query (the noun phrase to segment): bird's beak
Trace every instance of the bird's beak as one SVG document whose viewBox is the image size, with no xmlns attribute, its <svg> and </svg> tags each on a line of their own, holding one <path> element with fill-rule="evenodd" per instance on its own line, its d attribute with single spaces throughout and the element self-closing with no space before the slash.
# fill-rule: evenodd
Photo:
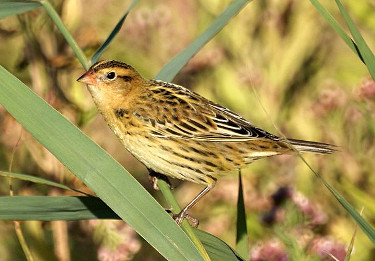
<svg viewBox="0 0 375 261">
<path fill-rule="evenodd" d="M 90 85 L 95 85 L 97 83 L 97 79 L 96 78 L 91 70 L 88 71 L 78 78 L 77 81 L 83 83 Z"/>
</svg>

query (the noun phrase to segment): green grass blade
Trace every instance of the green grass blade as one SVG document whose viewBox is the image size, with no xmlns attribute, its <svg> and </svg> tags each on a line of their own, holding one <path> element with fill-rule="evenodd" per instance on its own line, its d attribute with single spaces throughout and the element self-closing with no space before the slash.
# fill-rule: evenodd
<svg viewBox="0 0 375 261">
<path fill-rule="evenodd" d="M 120 219 L 120 217 L 107 206 L 100 198 L 92 197 L 53 196 L 16 196 L 12 197 L 6 196 L 0 198 L 0 220 L 38 220 L 42 221 L 63 220 L 76 220 L 99 219 Z M 238 253 L 217 237 L 203 231 L 197 229 L 193 229 L 193 233 L 197 234 L 209 254 L 211 261 L 241 261 L 245 260 L 240 257 Z"/>
<path fill-rule="evenodd" d="M 159 188 L 167 202 L 172 208 L 172 213 L 174 214 L 178 214 L 181 210 L 180 206 L 179 206 L 177 201 L 173 195 L 170 188 L 167 183 L 167 182 L 161 179 L 159 179 L 157 184 Z M 196 246 L 201 253 L 205 260 L 210 260 L 210 258 L 204 247 L 202 243 L 194 232 L 192 227 L 190 225 L 186 219 L 184 219 L 181 225 L 181 227 L 190 238 Z"/>
<path fill-rule="evenodd" d="M 32 10 L 37 8 L 41 6 L 41 4 L 37 2 L 31 1 L 18 1 L 4 0 L 0 0 L 0 19 L 9 16 L 18 14 Z"/>
<path fill-rule="evenodd" d="M 350 243 L 348 247 L 346 255 L 344 261 L 350 261 L 351 256 L 354 248 L 354 242 L 357 234 L 358 226 L 356 223 L 354 230 Z M 361 214 L 362 216 L 363 209 L 362 207 Z"/>
<path fill-rule="evenodd" d="M 91 62 L 92 64 L 96 62 L 118 33 L 120 30 L 127 16 L 131 10 L 139 1 L 140 0 L 133 0 L 129 7 L 128 7 L 126 11 L 104 42 L 98 49 L 94 54 L 91 59 Z"/>
<path fill-rule="evenodd" d="M 313 169 L 303 157 L 300 153 L 298 155 L 300 158 L 308 167 L 315 175 L 326 187 L 333 195 L 339 202 L 344 208 L 352 217 L 362 230 L 375 245 L 375 229 L 358 213 L 350 203 L 327 182 L 325 180 L 322 176 Z"/>
<path fill-rule="evenodd" d="M 252 0 L 235 0 L 225 9 L 203 33 L 179 54 L 172 58 L 170 62 L 164 66 L 160 72 L 154 78 L 166 81 L 171 81 L 177 74 L 187 63 L 191 58 L 194 55 L 210 40 L 228 23 L 230 19 L 234 17 L 245 5 Z M 160 183 L 161 190 L 168 203 L 172 206 L 175 211 L 181 210 L 176 201 L 167 187 L 164 181 L 159 181 Z M 207 255 L 202 251 L 204 250 L 202 244 L 196 237 L 196 236 L 189 225 L 185 220 L 182 225 L 182 226 L 186 233 L 191 237 L 193 241 L 203 254 L 203 257 Z"/>
<path fill-rule="evenodd" d="M 18 179 L 21 180 L 28 181 L 39 184 L 51 186 L 67 190 L 74 191 L 78 191 L 62 184 L 55 182 L 50 181 L 46 179 L 41 178 L 29 175 L 16 173 L 1 171 L 0 172 L 0 176 Z"/>
<path fill-rule="evenodd" d="M 194 229 L 194 231 L 200 239 L 201 240 L 209 255 L 212 261 L 246 261 L 240 255 L 223 241 L 216 237 L 208 233 L 198 229 Z"/>
<path fill-rule="evenodd" d="M 186 48 L 182 52 L 177 55 L 167 64 L 163 67 L 161 71 L 157 74 L 155 78 L 158 79 L 169 82 L 173 80 L 173 79 L 177 74 L 197 52 L 209 41 L 221 30 L 228 24 L 229 20 L 235 16 L 243 7 L 252 0 L 235 0 L 217 17 L 207 29 Z"/>
<path fill-rule="evenodd" d="M 300 153 L 294 148 L 295 153 L 296 151 L 298 156 L 304 163 L 312 172 L 326 187 L 353 218 L 358 225 L 373 243 L 375 244 L 375 230 L 345 199 L 327 182 L 325 180 L 318 172 L 316 172 Z M 262 109 L 270 120 L 271 118 L 267 111 L 263 105 L 260 101 L 259 97 L 255 89 L 253 88 L 254 93 L 257 98 Z M 280 135 L 282 137 L 287 140 L 286 136 L 277 128 L 276 124 L 271 120 L 275 128 Z"/>
<path fill-rule="evenodd" d="M 129 173 L 101 148 L 93 142 L 77 128 L 15 77 L 0 66 L 0 102 L 11 115 L 30 133 L 53 154 L 70 170 L 87 185 L 110 207 L 125 221 L 131 226 L 168 260 L 203 260 L 195 246 L 186 235 L 155 200 Z"/>
<path fill-rule="evenodd" d="M 0 220 L 39 220 L 43 221 L 62 220 L 76 220 L 99 219 L 120 219 L 120 217 L 114 212 L 101 200 L 95 197 L 84 197 L 62 196 L 7 196 L 3 197 L 0 197 Z"/>
<path fill-rule="evenodd" d="M 351 38 L 344 30 L 331 14 L 328 11 L 328 10 L 323 7 L 318 0 L 309 0 L 312 4 L 327 22 L 331 25 L 334 30 L 342 39 L 349 47 L 355 54 L 357 54 L 360 59 L 364 62 L 360 52 L 359 53 L 358 48 L 354 41 Z"/>
<path fill-rule="evenodd" d="M 250 260 L 249 253 L 249 247 L 248 234 L 246 220 L 246 215 L 244 201 L 243 192 L 242 179 L 241 172 L 239 172 L 239 187 L 238 191 L 237 212 L 237 224 L 236 245 L 236 249 L 239 254 L 246 260 Z"/>
<path fill-rule="evenodd" d="M 326 186 L 339 202 L 347 211 L 354 219 L 359 226 L 362 230 L 375 245 L 375 229 L 355 210 L 347 200 L 343 197 L 332 187 L 322 178 L 321 179 L 325 186 Z"/>
<path fill-rule="evenodd" d="M 71 47 L 76 56 L 79 60 L 82 65 L 86 70 L 88 69 L 90 64 L 89 63 L 81 48 L 78 45 L 65 26 L 62 21 L 60 17 L 56 12 L 50 3 L 46 0 L 42 0 L 38 1 L 40 2 L 48 14 L 68 43 Z"/>
<path fill-rule="evenodd" d="M 346 22 L 351 33 L 358 47 L 358 49 L 371 75 L 373 80 L 375 80 L 375 57 L 360 33 L 357 27 L 342 4 L 339 0 L 335 0 L 336 3 L 343 17 Z"/>
</svg>

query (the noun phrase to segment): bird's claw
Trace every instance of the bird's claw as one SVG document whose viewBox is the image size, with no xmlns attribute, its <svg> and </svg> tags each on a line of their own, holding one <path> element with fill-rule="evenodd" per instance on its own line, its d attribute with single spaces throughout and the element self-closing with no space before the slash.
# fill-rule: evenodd
<svg viewBox="0 0 375 261">
<path fill-rule="evenodd" d="M 194 227 L 197 228 L 199 224 L 199 220 L 191 216 L 185 211 L 182 211 L 178 214 L 176 214 L 172 215 L 173 218 L 179 226 L 182 224 L 184 218 L 191 222 Z"/>
</svg>

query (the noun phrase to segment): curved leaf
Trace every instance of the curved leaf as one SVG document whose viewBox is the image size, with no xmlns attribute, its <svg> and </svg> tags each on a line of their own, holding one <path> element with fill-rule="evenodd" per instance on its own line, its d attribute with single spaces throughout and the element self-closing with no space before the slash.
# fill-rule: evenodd
<svg viewBox="0 0 375 261">
<path fill-rule="evenodd" d="M 121 18 L 102 45 L 100 46 L 94 54 L 91 59 L 91 63 L 93 64 L 94 63 L 98 60 L 101 55 L 112 41 L 117 34 L 120 30 L 126 18 L 130 11 L 139 1 L 140 0 L 133 0 L 132 2 Z"/>
<path fill-rule="evenodd" d="M 62 220 L 71 220 L 104 219 L 122 219 L 114 212 L 101 200 L 95 197 L 88 197 L 80 196 L 82 197 L 64 196 L 7 196 L 3 197 L 0 197 L 0 220 L 39 220 L 43 221 Z"/>
<path fill-rule="evenodd" d="M 37 8 L 41 6 L 41 4 L 37 2 L 33 1 L 19 1 L 1 0 L 0 3 L 0 19 L 9 16 L 18 14 L 32 10 Z"/>
<path fill-rule="evenodd" d="M 375 57 L 369 47 L 360 33 L 357 27 L 350 17 L 348 13 L 342 4 L 339 0 L 335 0 L 338 7 L 344 19 L 347 24 L 350 31 L 357 45 L 359 52 L 363 58 L 363 59 L 374 81 L 375 79 Z"/>
<path fill-rule="evenodd" d="M 98 198 L 94 197 L 82 197 L 60 196 L 17 196 L 11 197 L 8 196 L 4 197 L 0 197 L 0 220 L 38 220 L 42 221 L 63 220 L 75 220 L 98 219 L 120 219 L 120 217 L 114 212 L 102 201 Z M 198 235 L 209 255 L 211 261 L 243 261 L 239 254 L 220 239 L 210 234 L 195 228 L 194 233 Z"/>
<path fill-rule="evenodd" d="M 220 239 L 208 233 L 198 229 L 194 229 L 194 231 L 200 239 L 202 242 L 207 251 L 207 252 L 212 260 L 223 261 L 221 260 L 230 261 L 246 261 L 240 255 L 223 241 Z"/>
<path fill-rule="evenodd" d="M 357 54 L 360 59 L 361 59 L 363 63 L 364 61 L 360 53 L 356 44 L 352 39 L 345 31 L 336 20 L 329 12 L 329 11 L 322 6 L 318 0 L 309 0 L 312 4 L 327 22 L 331 25 L 334 30 L 342 39 L 349 47 L 355 54 Z"/>
<path fill-rule="evenodd" d="M 165 257 L 170 260 L 203 260 L 195 246 L 182 230 L 155 200 L 130 174 L 99 146 L 93 142 L 77 128 L 15 77 L 0 66 L 0 102 L 17 121 L 23 125 L 30 133 L 52 153 L 69 169 L 84 182 L 110 207 Z"/>
<path fill-rule="evenodd" d="M 10 172 L 0 171 L 0 176 L 12 178 L 21 180 L 28 181 L 40 184 L 51 186 L 67 190 L 79 192 L 84 194 L 84 193 L 64 185 L 56 182 L 50 181 L 46 179 L 41 178 L 30 175 L 15 173 Z"/>
<path fill-rule="evenodd" d="M 235 0 L 216 18 L 206 30 L 187 47 L 183 51 L 177 55 L 167 64 L 163 67 L 161 71 L 157 74 L 155 78 L 158 79 L 169 82 L 173 80 L 173 79 L 177 74 L 197 52 L 209 41 L 221 30 L 228 24 L 229 20 L 235 16 L 243 7 L 252 0 Z"/>
<path fill-rule="evenodd" d="M 66 27 L 63 23 L 60 17 L 50 3 L 46 0 L 40 0 L 40 2 L 46 11 L 61 33 L 64 37 L 67 42 L 71 47 L 76 56 L 79 60 L 84 68 L 87 70 L 89 67 L 89 63 L 81 48 L 80 48 L 75 40 L 71 35 Z"/>
</svg>

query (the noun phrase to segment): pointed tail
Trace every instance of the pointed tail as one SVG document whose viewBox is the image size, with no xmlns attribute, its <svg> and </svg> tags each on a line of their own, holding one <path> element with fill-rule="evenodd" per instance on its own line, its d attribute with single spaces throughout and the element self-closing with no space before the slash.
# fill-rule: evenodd
<svg viewBox="0 0 375 261">
<path fill-rule="evenodd" d="M 309 152 L 323 154 L 328 154 L 333 153 L 337 151 L 337 146 L 325 143 L 315 142 L 302 140 L 292 139 L 288 139 L 289 143 L 293 145 L 298 151 L 303 152 Z"/>
</svg>

